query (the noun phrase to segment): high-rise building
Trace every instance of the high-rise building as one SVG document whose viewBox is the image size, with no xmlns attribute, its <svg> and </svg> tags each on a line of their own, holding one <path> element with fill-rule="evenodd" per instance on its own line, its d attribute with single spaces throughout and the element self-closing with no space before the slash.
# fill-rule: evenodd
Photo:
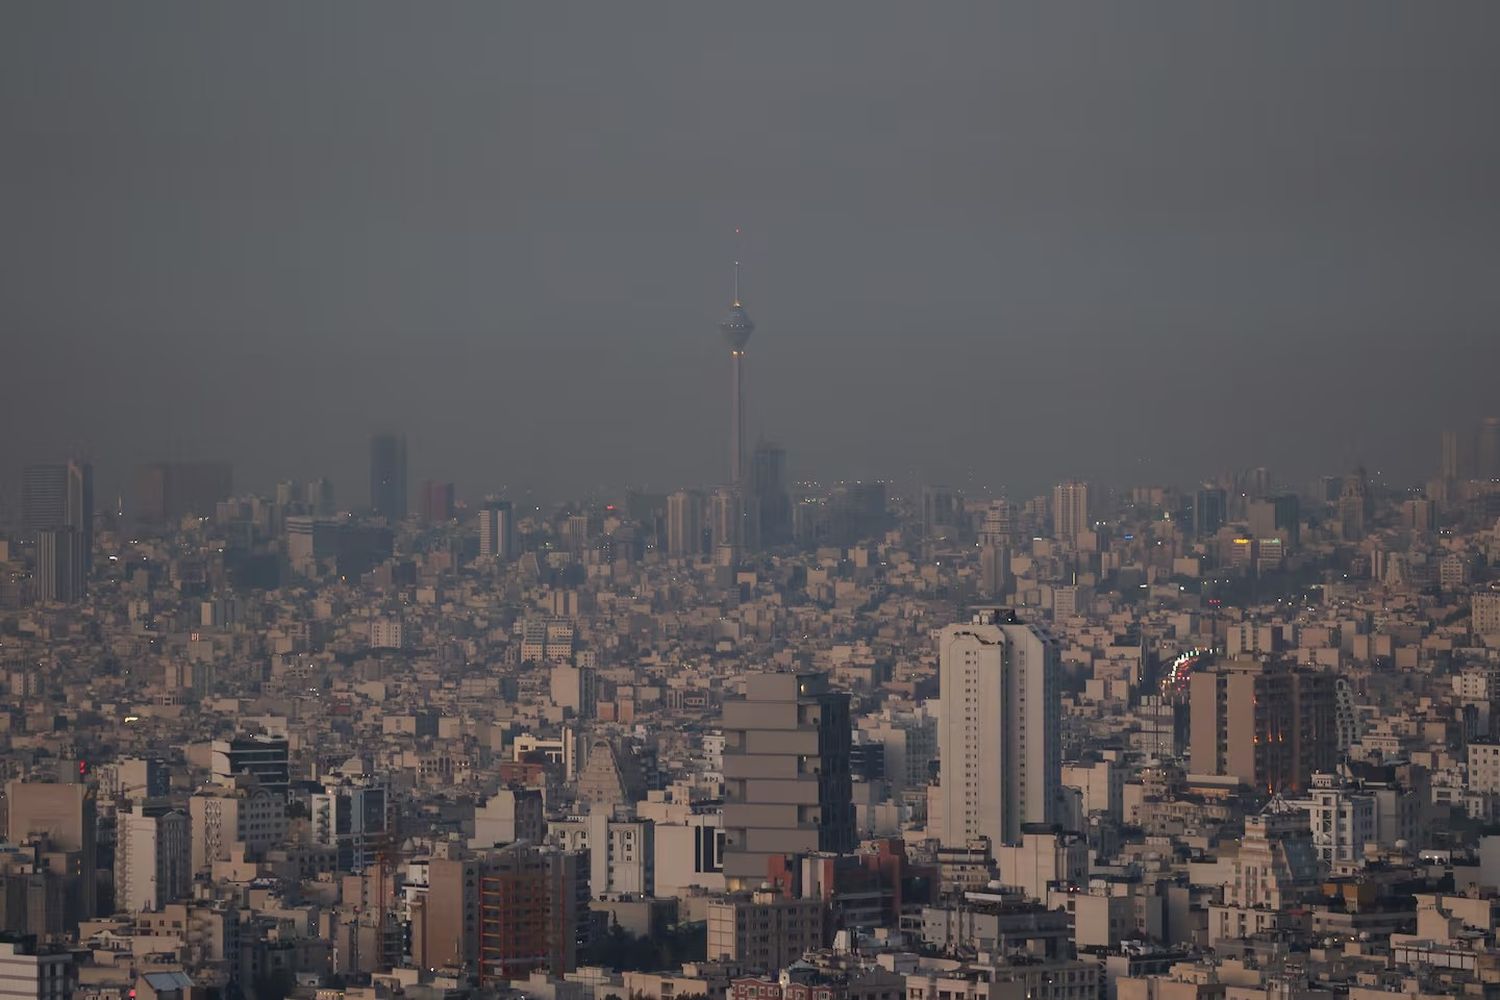
<svg viewBox="0 0 1500 1000">
<path fill-rule="evenodd" d="M 455 491 L 453 483 L 428 480 L 423 482 L 422 493 L 422 514 L 424 521 L 430 524 L 446 522 L 453 518 L 455 505 Z"/>
<path fill-rule="evenodd" d="M 1298 497 L 1294 494 L 1284 494 L 1273 497 L 1251 500 L 1248 506 L 1248 517 L 1252 533 L 1256 539 L 1282 538 L 1290 548 L 1297 546 L 1300 540 L 1300 507 Z"/>
<path fill-rule="evenodd" d="M 40 530 L 37 534 L 35 589 L 36 600 L 46 603 L 75 603 L 83 597 L 85 582 L 83 546 L 79 532 L 70 526 Z"/>
<path fill-rule="evenodd" d="M 715 560 L 721 565 L 733 565 L 745 546 L 744 527 L 744 499 L 739 490 L 732 487 L 720 487 L 712 496 L 710 506 L 710 525 Z"/>
<path fill-rule="evenodd" d="M 729 480 L 730 485 L 742 484 L 746 474 L 743 452 L 745 403 L 743 361 L 747 344 L 755 328 L 740 300 L 740 263 L 736 260 L 734 274 L 734 295 L 728 315 L 718 326 L 730 351 L 731 366 Z"/>
<path fill-rule="evenodd" d="M 1469 463 L 1464 437 L 1458 430 L 1449 429 L 1443 431 L 1441 437 L 1440 478 L 1450 482 L 1468 478 Z"/>
<path fill-rule="evenodd" d="M 333 484 L 328 478 L 319 478 L 307 482 L 305 490 L 305 501 L 310 513 L 318 517 L 331 517 L 335 511 L 335 502 Z"/>
<path fill-rule="evenodd" d="M 694 558 L 702 554 L 704 548 L 703 537 L 703 495 L 695 491 L 679 491 L 667 497 L 666 529 L 667 537 L 667 554 L 672 557 Z"/>
<path fill-rule="evenodd" d="M 1361 467 L 1343 478 L 1340 494 L 1336 505 L 1341 539 L 1347 541 L 1358 541 L 1365 537 L 1372 508 L 1372 500 L 1364 471 Z"/>
<path fill-rule="evenodd" d="M 190 515 L 206 516 L 214 512 L 219 501 L 229 497 L 233 491 L 232 469 L 229 463 L 212 461 L 192 462 L 158 462 L 139 467 L 136 478 L 137 520 L 149 523 L 173 522 Z"/>
<path fill-rule="evenodd" d="M 1068 481 L 1055 486 L 1053 492 L 1053 515 L 1054 537 L 1071 540 L 1092 529 L 1089 515 L 1088 488 L 1086 484 L 1078 481 Z"/>
<path fill-rule="evenodd" d="M 842 853 L 852 850 L 856 842 L 849 755 L 852 739 L 848 694 L 831 691 L 823 673 L 749 674 L 744 698 L 727 701 L 723 710 L 724 732 L 725 828 L 724 874 L 730 889 L 753 889 L 767 878 L 771 857 L 818 851 Z"/>
<path fill-rule="evenodd" d="M 790 496 L 786 484 L 786 451 L 778 445 L 763 442 L 758 444 L 752 456 L 750 475 L 750 494 L 755 500 L 759 516 L 758 532 L 761 545 L 769 547 L 789 544 L 792 532 Z"/>
<path fill-rule="evenodd" d="M 381 432 L 372 436 L 370 444 L 370 505 L 372 513 L 397 522 L 407 514 L 407 443 L 404 434 L 392 432 Z"/>
<path fill-rule="evenodd" d="M 429 865 L 429 889 L 413 916 L 413 956 L 422 968 L 476 968 L 481 985 L 522 977 L 539 969 L 559 976 L 576 968 L 579 947 L 587 941 L 588 887 L 587 854 L 519 843 L 481 851 L 470 858 L 434 858 Z"/>
<path fill-rule="evenodd" d="M 88 572 L 92 564 L 94 506 L 92 465 L 85 462 L 71 461 L 65 464 L 31 465 L 23 469 L 22 520 L 27 527 L 39 529 L 71 528 L 77 533 L 84 573 Z"/>
<path fill-rule="evenodd" d="M 1309 788 L 1313 772 L 1332 770 L 1337 761 L 1337 702 L 1335 675 L 1251 657 L 1240 657 L 1194 671 L 1189 680 L 1190 730 L 1190 766 L 1193 773 L 1235 777 L 1255 790 L 1270 793 L 1300 793 Z"/>
<path fill-rule="evenodd" d="M 941 540 L 956 541 L 961 534 L 965 518 L 963 499 L 958 491 L 949 487 L 928 485 L 923 488 L 922 499 L 922 517 L 924 538 L 932 543 Z"/>
<path fill-rule="evenodd" d="M 1477 478 L 1488 481 L 1500 479 L 1500 416 L 1485 417 L 1481 423 L 1476 441 L 1476 466 Z"/>
<path fill-rule="evenodd" d="M 1228 502 L 1227 493 L 1223 488 L 1206 486 L 1196 491 L 1194 511 L 1194 527 L 1196 539 L 1202 540 L 1213 537 L 1226 523 Z"/>
<path fill-rule="evenodd" d="M 163 804 L 136 803 L 131 809 L 117 813 L 114 874 L 116 910 L 132 914 L 156 910 L 187 895 L 191 882 L 191 827 L 188 815 L 180 808 Z"/>
<path fill-rule="evenodd" d="M 981 836 L 989 839 L 992 848 L 1019 840 L 1024 823 L 1052 823 L 1058 815 L 1061 767 L 1061 703 L 1058 683 L 1059 655 L 1056 640 L 1036 626 L 1019 621 L 1012 609 L 976 608 L 969 622 L 946 626 L 939 636 L 939 657 L 941 710 L 938 730 L 942 808 L 941 832 L 944 845 L 961 847 Z"/>
<path fill-rule="evenodd" d="M 479 524 L 479 552 L 481 556 L 505 561 L 515 557 L 514 514 L 511 502 L 492 498 L 485 501 L 478 514 Z"/>
</svg>

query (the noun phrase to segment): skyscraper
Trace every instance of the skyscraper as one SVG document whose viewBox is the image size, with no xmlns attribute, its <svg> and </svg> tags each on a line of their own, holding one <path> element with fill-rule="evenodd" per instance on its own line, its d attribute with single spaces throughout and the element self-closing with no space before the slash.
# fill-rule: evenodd
<svg viewBox="0 0 1500 1000">
<path fill-rule="evenodd" d="M 750 492 L 758 509 L 760 545 L 773 546 L 787 544 L 791 539 L 791 506 L 786 484 L 786 451 L 778 445 L 762 442 L 754 449 L 750 473 Z"/>
<path fill-rule="evenodd" d="M 754 330 L 754 326 L 740 300 L 740 263 L 735 261 L 734 295 L 728 315 L 718 326 L 730 350 L 731 366 L 729 482 L 733 486 L 743 483 L 746 471 L 743 456 L 744 434 L 744 412 L 745 408 L 743 362 L 747 343 Z"/>
<path fill-rule="evenodd" d="M 749 674 L 744 699 L 726 701 L 723 712 L 725 801 L 723 819 L 725 829 L 724 874 L 731 888 L 756 888 L 767 876 L 769 858 L 818 851 L 842 853 L 853 850 L 856 842 L 850 764 L 851 729 L 848 694 L 828 690 L 826 675 L 813 673 Z"/>
<path fill-rule="evenodd" d="M 667 555 L 674 557 L 695 558 L 703 553 L 703 495 L 695 491 L 680 491 L 670 495 L 667 499 L 666 527 L 667 539 Z"/>
<path fill-rule="evenodd" d="M 454 517 L 455 499 L 455 491 L 453 482 L 425 480 L 422 487 L 422 517 L 428 523 L 442 523 L 450 520 Z"/>
<path fill-rule="evenodd" d="M 407 443 L 404 435 L 392 432 L 382 432 L 372 436 L 370 447 L 370 504 L 372 513 L 394 521 L 402 520 L 407 514 Z"/>
<path fill-rule="evenodd" d="M 510 501 L 491 498 L 485 501 L 479 512 L 479 554 L 483 556 L 505 561 L 513 558 L 515 552 L 513 507 Z"/>
<path fill-rule="evenodd" d="M 1213 537 L 1227 522 L 1227 495 L 1225 490 L 1219 487 L 1205 486 L 1196 492 L 1194 510 L 1194 529 L 1196 538 L 1201 540 Z"/>
<path fill-rule="evenodd" d="M 1442 432 L 1441 441 L 1440 478 L 1449 482 L 1467 478 L 1467 467 L 1469 463 L 1466 460 L 1463 435 L 1457 430 L 1449 429 Z"/>
<path fill-rule="evenodd" d="M 75 603 L 82 597 L 85 587 L 84 561 L 81 535 L 77 530 L 67 526 L 44 529 L 37 533 L 35 595 L 38 602 L 63 603 Z"/>
<path fill-rule="evenodd" d="M 1500 417 L 1490 416 L 1482 421 L 1476 441 L 1476 455 L 1477 477 L 1485 481 L 1500 479 Z"/>
<path fill-rule="evenodd" d="M 1056 485 L 1053 492 L 1054 537 L 1071 540 L 1090 529 L 1088 502 L 1088 488 L 1086 484 L 1078 481 L 1070 481 Z"/>
<path fill-rule="evenodd" d="M 93 471 L 90 463 L 71 461 L 65 464 L 30 465 L 23 470 L 22 508 L 23 523 L 28 527 L 40 529 L 71 528 L 77 533 L 83 569 L 86 574 L 92 563 L 93 523 Z"/>
<path fill-rule="evenodd" d="M 187 515 L 205 516 L 214 512 L 217 503 L 232 493 L 232 469 L 229 463 L 213 461 L 191 461 L 187 462 L 158 462 L 139 467 L 136 480 L 137 516 L 142 522 L 155 523 L 175 521 Z"/>
<path fill-rule="evenodd" d="M 942 841 L 947 846 L 962 846 L 978 836 L 988 837 L 992 848 L 1020 840 L 1022 824 L 1054 822 L 1061 780 L 1061 704 L 1057 678 L 1059 657 L 1056 641 L 1035 626 L 1019 621 L 1012 609 L 976 608 L 969 622 L 945 627 L 939 637 L 941 718 L 938 731 L 942 806 Z"/>
</svg>

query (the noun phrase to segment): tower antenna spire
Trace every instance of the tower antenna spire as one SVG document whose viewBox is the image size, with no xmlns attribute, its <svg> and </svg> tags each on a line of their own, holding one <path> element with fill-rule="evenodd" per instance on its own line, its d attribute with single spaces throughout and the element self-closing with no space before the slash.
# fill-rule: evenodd
<svg viewBox="0 0 1500 1000">
<path fill-rule="evenodd" d="M 734 286 L 733 305 L 737 307 L 741 305 L 739 288 L 740 282 L 740 272 L 741 264 L 739 260 L 734 260 Z"/>
</svg>

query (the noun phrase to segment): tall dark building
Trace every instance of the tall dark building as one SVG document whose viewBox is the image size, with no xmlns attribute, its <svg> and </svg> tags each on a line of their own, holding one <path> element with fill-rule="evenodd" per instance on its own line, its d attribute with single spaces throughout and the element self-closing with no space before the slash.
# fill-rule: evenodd
<svg viewBox="0 0 1500 1000">
<path fill-rule="evenodd" d="M 439 523 L 451 520 L 454 516 L 455 502 L 455 489 L 453 483 L 428 480 L 422 484 L 422 518 L 429 523 Z"/>
<path fill-rule="evenodd" d="M 231 465 L 227 462 L 201 461 L 197 462 L 161 462 L 149 464 L 138 468 L 136 482 L 137 520 L 152 523 L 175 521 L 187 515 L 207 516 L 213 513 L 218 502 L 230 496 L 233 490 Z"/>
<path fill-rule="evenodd" d="M 1214 487 L 1204 487 L 1196 492 L 1194 512 L 1194 525 L 1196 538 L 1202 539 L 1212 537 L 1226 524 L 1228 499 L 1226 491 L 1222 488 Z"/>
<path fill-rule="evenodd" d="M 22 512 L 24 525 L 32 528 L 43 529 L 71 528 L 76 534 L 75 543 L 82 561 L 81 566 L 85 575 L 91 567 L 93 535 L 93 471 L 90 463 L 71 461 L 65 464 L 31 465 L 23 470 Z"/>
<path fill-rule="evenodd" d="M 1480 480 L 1500 480 L 1500 417 L 1490 416 L 1483 419 L 1478 431 L 1475 450 L 1477 475 Z"/>
<path fill-rule="evenodd" d="M 773 546 L 789 544 L 792 534 L 790 497 L 786 485 L 786 451 L 778 445 L 767 443 L 757 444 L 753 454 L 750 476 L 751 494 L 755 500 L 759 519 L 759 538 L 761 546 Z"/>
<path fill-rule="evenodd" d="M 70 526 L 41 529 L 37 534 L 35 597 L 39 602 L 74 603 L 82 597 L 85 587 L 83 544 L 81 532 Z"/>
<path fill-rule="evenodd" d="M 407 515 L 407 444 L 404 434 L 384 432 L 372 435 L 370 447 L 370 506 L 373 513 L 397 522 Z"/>
</svg>

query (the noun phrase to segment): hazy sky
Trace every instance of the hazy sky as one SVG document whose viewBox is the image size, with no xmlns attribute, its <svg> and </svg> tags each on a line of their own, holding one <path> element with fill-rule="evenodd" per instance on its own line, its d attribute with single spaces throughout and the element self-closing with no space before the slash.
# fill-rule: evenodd
<svg viewBox="0 0 1500 1000">
<path fill-rule="evenodd" d="M 1290 480 L 1363 462 L 1415 477 L 1436 466 L 1438 430 L 1500 410 L 1500 67 L 1496 3 L 889 4 L 879 3 L 10 3 L 0 11 L 0 483 L 15 496 L 18 465 L 86 449 L 107 485 L 138 460 L 227 456 L 245 488 L 328 473 L 343 499 L 365 500 L 368 433 L 384 425 L 408 431 L 412 479 L 452 478 L 467 497 L 504 484 L 561 492 L 630 482 L 669 488 L 725 475 L 728 361 L 715 326 L 728 302 L 735 225 L 744 227 L 745 301 L 758 326 L 748 360 L 751 431 L 783 442 L 795 472 L 1010 486 L 1019 495 L 1066 474 L 1148 483 L 1263 463 Z"/>
</svg>

